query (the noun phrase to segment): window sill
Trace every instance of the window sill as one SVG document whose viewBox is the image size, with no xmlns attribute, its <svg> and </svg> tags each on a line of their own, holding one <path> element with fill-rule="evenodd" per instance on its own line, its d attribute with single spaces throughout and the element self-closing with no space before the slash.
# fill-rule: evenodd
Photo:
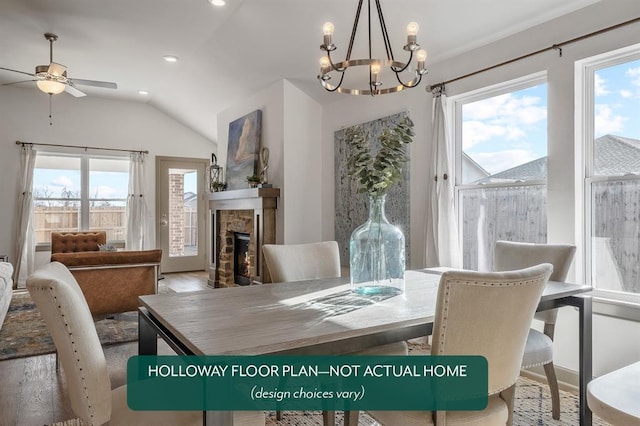
<svg viewBox="0 0 640 426">
<path fill-rule="evenodd" d="M 632 301 L 609 298 L 599 295 L 593 295 L 593 314 L 601 315 L 636 322 L 640 322 L 640 303 L 636 301 Z"/>
</svg>

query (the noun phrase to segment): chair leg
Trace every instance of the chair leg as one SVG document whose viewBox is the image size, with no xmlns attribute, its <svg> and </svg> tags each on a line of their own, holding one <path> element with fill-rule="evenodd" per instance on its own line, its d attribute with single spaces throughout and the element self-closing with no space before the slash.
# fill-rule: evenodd
<svg viewBox="0 0 640 426">
<path fill-rule="evenodd" d="M 555 421 L 560 419 L 560 406 L 559 389 L 556 376 L 554 367 L 552 361 L 551 363 L 545 364 L 544 367 L 545 372 L 551 395 L 552 405 L 552 417 Z"/>
<path fill-rule="evenodd" d="M 281 421 L 282 419 L 282 411 L 278 410 L 276 412 L 276 419 L 277 421 Z"/>
<path fill-rule="evenodd" d="M 344 414 L 344 426 L 358 426 L 359 420 L 359 410 L 353 410 L 351 411 L 345 411 Z"/>
<path fill-rule="evenodd" d="M 322 412 L 323 418 L 323 426 L 335 426 L 335 411 L 324 411 Z"/>
<path fill-rule="evenodd" d="M 508 417 L 506 425 L 511 426 L 513 425 L 513 415 L 515 403 L 515 394 L 516 386 L 515 384 L 510 387 L 500 392 L 500 397 L 506 402 L 508 409 Z"/>
</svg>

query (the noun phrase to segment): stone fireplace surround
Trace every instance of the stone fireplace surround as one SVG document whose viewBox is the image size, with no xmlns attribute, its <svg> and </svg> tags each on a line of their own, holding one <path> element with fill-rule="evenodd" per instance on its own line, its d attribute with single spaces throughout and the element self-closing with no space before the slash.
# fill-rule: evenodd
<svg viewBox="0 0 640 426">
<path fill-rule="evenodd" d="M 271 281 L 264 263 L 261 247 L 265 244 L 275 244 L 276 236 L 276 218 L 277 200 L 281 191 L 277 188 L 252 188 L 211 193 L 209 197 L 209 206 L 211 222 L 211 255 L 208 285 L 216 288 L 238 286 L 234 281 L 234 262 L 233 232 L 250 234 L 249 253 L 252 284 L 258 284 Z"/>
</svg>

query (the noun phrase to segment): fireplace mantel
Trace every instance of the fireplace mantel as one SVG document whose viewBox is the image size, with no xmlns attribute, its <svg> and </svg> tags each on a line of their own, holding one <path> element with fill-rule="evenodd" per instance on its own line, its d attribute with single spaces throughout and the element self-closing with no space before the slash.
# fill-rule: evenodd
<svg viewBox="0 0 640 426">
<path fill-rule="evenodd" d="M 274 244 L 276 239 L 276 218 L 277 200 L 280 194 L 280 188 L 249 188 L 245 189 L 216 192 L 209 194 L 209 206 L 211 221 L 212 239 L 209 285 L 215 287 L 226 287 L 234 284 L 228 282 L 229 271 L 227 269 L 230 263 L 227 258 L 229 254 L 228 240 L 230 232 L 237 231 L 250 233 L 253 250 L 252 283 L 257 284 L 270 281 L 267 270 L 265 266 L 261 247 L 265 244 Z M 252 212 L 251 229 L 228 229 L 229 223 L 225 223 L 221 217 L 231 210 L 246 216 L 248 211 Z"/>
</svg>

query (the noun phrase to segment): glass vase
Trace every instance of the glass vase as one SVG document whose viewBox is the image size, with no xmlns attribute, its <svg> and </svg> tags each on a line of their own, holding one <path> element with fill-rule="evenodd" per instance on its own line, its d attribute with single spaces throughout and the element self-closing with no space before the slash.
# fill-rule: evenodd
<svg viewBox="0 0 640 426">
<path fill-rule="evenodd" d="M 405 239 L 401 230 L 389 222 L 385 215 L 385 196 L 370 196 L 369 205 L 369 218 L 365 223 L 354 230 L 350 238 L 350 274 L 352 291 L 364 295 L 394 295 L 403 293 L 405 285 L 404 273 L 405 269 Z"/>
</svg>

